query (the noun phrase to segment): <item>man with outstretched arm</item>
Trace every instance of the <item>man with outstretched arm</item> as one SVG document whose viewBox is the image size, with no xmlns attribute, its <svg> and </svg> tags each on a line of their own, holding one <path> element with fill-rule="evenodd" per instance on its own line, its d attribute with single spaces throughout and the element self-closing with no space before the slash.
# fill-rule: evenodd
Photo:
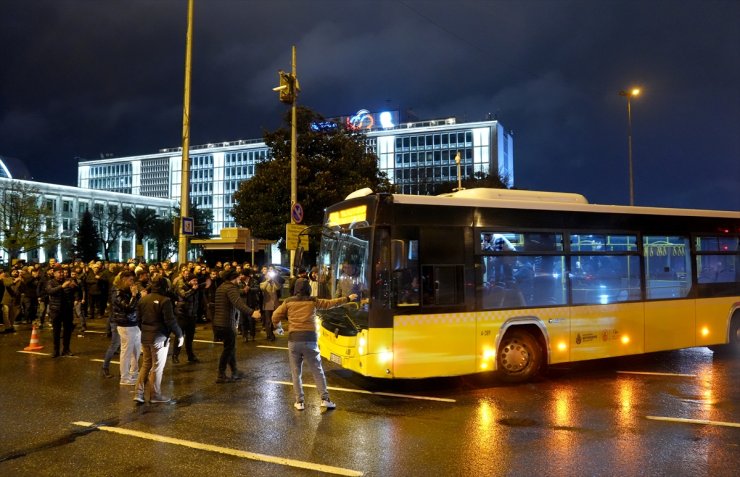
<svg viewBox="0 0 740 477">
<path fill-rule="evenodd" d="M 140 403 L 144 403 L 146 394 L 149 394 L 149 403 L 174 403 L 175 401 L 161 394 L 161 383 L 169 346 L 169 339 L 171 332 L 176 335 L 180 347 L 185 339 L 183 333 L 174 315 L 172 301 L 166 296 L 167 288 L 167 281 L 159 276 L 152 280 L 149 294 L 138 301 L 137 310 L 141 324 L 141 339 L 143 354 L 143 362 L 136 385 L 134 400 Z"/>
</svg>

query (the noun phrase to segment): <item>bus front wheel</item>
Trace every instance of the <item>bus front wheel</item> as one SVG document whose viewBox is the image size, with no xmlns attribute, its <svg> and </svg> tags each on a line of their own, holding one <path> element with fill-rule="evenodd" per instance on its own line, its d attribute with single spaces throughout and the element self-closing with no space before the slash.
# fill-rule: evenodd
<svg viewBox="0 0 740 477">
<path fill-rule="evenodd" d="M 506 334 L 500 343 L 497 353 L 497 369 L 498 377 L 503 381 L 509 383 L 516 383 L 528 381 L 536 375 L 542 365 L 543 359 L 543 351 L 537 339 L 528 332 L 521 330 L 512 330 Z"/>
</svg>

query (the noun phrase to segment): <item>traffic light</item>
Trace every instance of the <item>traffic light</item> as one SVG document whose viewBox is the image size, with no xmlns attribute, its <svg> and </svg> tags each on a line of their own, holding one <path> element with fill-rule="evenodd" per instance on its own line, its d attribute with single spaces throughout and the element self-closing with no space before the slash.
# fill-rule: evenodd
<svg viewBox="0 0 740 477">
<path fill-rule="evenodd" d="M 292 74 L 280 70 L 278 73 L 279 77 L 280 86 L 273 88 L 273 90 L 278 92 L 280 101 L 287 104 L 292 104 L 295 100 L 297 88 L 297 82 Z"/>
</svg>

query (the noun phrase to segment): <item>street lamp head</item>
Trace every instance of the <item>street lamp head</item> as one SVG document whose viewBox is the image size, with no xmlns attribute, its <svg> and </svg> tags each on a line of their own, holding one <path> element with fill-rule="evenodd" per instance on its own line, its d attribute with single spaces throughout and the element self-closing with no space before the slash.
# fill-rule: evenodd
<svg viewBox="0 0 740 477">
<path fill-rule="evenodd" d="M 628 91 L 622 89 L 619 93 L 620 96 L 631 97 L 635 97 L 640 95 L 641 93 L 641 89 L 639 88 L 633 88 Z"/>
</svg>

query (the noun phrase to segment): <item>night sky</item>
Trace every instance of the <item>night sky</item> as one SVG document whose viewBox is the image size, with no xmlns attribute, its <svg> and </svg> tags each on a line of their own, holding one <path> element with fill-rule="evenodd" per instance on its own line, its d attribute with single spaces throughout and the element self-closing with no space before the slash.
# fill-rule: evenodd
<svg viewBox="0 0 740 477">
<path fill-rule="evenodd" d="M 645 92 L 632 102 L 636 205 L 740 210 L 740 1 L 668 1 L 316 0 L 196 0 L 192 83 L 191 144 L 261 138 L 263 130 L 279 127 L 285 109 L 271 88 L 277 85 L 277 69 L 290 69 L 291 45 L 298 46 L 299 103 L 328 117 L 351 114 L 360 109 L 412 111 L 421 120 L 455 116 L 460 121 L 482 120 L 490 114 L 514 134 L 515 180 L 517 188 L 581 193 L 594 203 L 628 204 L 626 100 L 617 93 L 636 84 Z M 96 159 L 106 152 L 119 156 L 151 153 L 181 144 L 183 86 L 187 0 L 0 0 L 0 154 L 24 161 L 35 180 L 76 185 L 78 158 Z"/>
</svg>

